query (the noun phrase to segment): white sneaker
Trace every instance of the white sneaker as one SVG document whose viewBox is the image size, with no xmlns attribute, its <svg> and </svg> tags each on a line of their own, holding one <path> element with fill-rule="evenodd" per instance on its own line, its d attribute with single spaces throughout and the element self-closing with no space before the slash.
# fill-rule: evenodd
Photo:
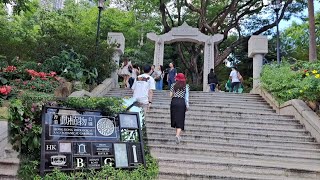
<svg viewBox="0 0 320 180">
<path fill-rule="evenodd" d="M 176 139 L 176 144 L 179 144 L 181 140 L 181 136 L 177 136 L 175 137 Z"/>
</svg>

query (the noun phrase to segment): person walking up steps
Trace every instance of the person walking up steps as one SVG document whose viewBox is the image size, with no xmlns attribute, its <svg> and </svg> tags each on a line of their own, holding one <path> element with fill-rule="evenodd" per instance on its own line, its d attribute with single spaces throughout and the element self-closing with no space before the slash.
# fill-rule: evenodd
<svg viewBox="0 0 320 180">
<path fill-rule="evenodd" d="M 171 88 L 170 89 L 170 97 L 172 98 L 170 107 L 171 125 L 172 128 L 176 128 L 176 133 L 175 140 L 176 138 L 176 143 L 179 144 L 181 140 L 181 136 L 180 135 L 182 130 L 184 130 L 185 122 L 185 114 L 189 107 L 189 86 L 190 85 L 186 84 L 186 79 L 183 73 L 178 73 L 175 78 L 176 82 L 176 83 L 172 84 Z"/>
<path fill-rule="evenodd" d="M 133 93 L 133 98 L 135 98 L 137 100 L 138 104 L 139 107 L 143 107 L 145 114 L 149 109 L 152 103 L 153 94 L 153 90 L 155 90 L 155 81 L 150 75 L 151 71 L 151 67 L 148 65 L 147 65 L 143 67 L 144 74 L 138 76 L 136 80 L 134 82 L 132 87 Z"/>
<path fill-rule="evenodd" d="M 238 71 L 236 67 L 232 67 L 232 71 L 230 73 L 229 78 L 231 81 L 231 86 L 230 90 L 232 90 L 229 92 L 234 92 L 234 90 L 237 94 L 238 92 L 238 90 L 241 83 L 242 77 Z"/>
<path fill-rule="evenodd" d="M 213 92 L 215 92 L 215 90 L 218 85 L 218 79 L 215 73 L 214 72 L 214 68 L 213 70 L 211 67 L 210 72 L 208 75 L 208 83 L 210 87 L 210 91 Z"/>
</svg>

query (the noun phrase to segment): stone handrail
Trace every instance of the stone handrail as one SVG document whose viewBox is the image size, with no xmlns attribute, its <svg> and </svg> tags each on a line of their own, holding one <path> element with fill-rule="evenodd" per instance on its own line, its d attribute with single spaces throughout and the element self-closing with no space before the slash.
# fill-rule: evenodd
<svg viewBox="0 0 320 180">
<path fill-rule="evenodd" d="M 273 108 L 278 114 L 283 115 L 292 115 L 304 125 L 307 131 L 309 131 L 313 137 L 318 141 L 316 142 L 320 142 L 320 118 L 304 101 L 297 99 L 290 100 L 282 104 L 281 104 L 277 101 L 275 99 L 270 93 L 265 90 L 261 88 L 257 88 L 255 92 L 261 95 Z"/>
<path fill-rule="evenodd" d="M 102 97 L 109 91 L 113 88 L 117 86 L 116 85 L 113 78 L 107 78 L 100 84 L 96 87 L 90 92 L 86 91 L 87 90 L 76 91 L 72 93 L 69 97 L 86 97 L 84 96 L 91 97 Z"/>
</svg>

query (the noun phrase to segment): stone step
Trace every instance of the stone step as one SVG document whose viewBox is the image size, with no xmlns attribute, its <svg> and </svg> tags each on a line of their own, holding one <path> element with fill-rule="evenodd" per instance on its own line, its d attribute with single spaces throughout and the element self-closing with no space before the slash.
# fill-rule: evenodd
<svg viewBox="0 0 320 180">
<path fill-rule="evenodd" d="M 265 128 L 284 129 L 302 129 L 305 127 L 304 126 L 295 122 L 289 123 L 277 123 L 279 122 L 274 123 L 264 122 L 244 121 L 238 121 L 218 120 L 201 120 L 191 119 L 191 118 L 187 116 L 185 121 L 185 125 L 188 126 L 198 126 L 200 127 L 205 126 L 209 127 L 213 125 L 214 126 L 225 126 L 229 125 L 234 126 L 241 126 L 253 128 L 257 127 L 260 128 Z M 148 124 L 153 124 L 161 126 L 170 126 L 170 118 L 158 118 L 154 117 L 147 120 Z M 150 116 L 146 117 L 149 118 L 149 117 Z"/>
<path fill-rule="evenodd" d="M 316 147 L 309 148 L 301 147 L 288 147 L 276 145 L 266 145 L 259 143 L 251 144 L 244 142 L 246 143 L 235 143 L 213 142 L 208 142 L 203 140 L 199 140 L 195 141 L 186 139 L 183 138 L 180 144 L 179 143 L 180 146 L 195 147 L 206 147 L 210 148 L 212 147 L 223 150 L 224 149 L 234 149 L 241 150 L 249 152 L 267 152 L 284 153 L 289 151 L 292 153 L 304 153 L 309 155 L 310 156 L 319 156 L 320 159 L 320 148 Z M 148 140 L 147 141 L 149 145 L 155 145 L 159 144 L 164 145 L 175 145 L 174 136 L 170 137 L 166 139 L 160 138 L 152 138 L 148 136 Z"/>
<path fill-rule="evenodd" d="M 1 121 L 0 124 L 1 127 L 0 130 L 1 128 L 0 133 L 0 157 L 3 157 L 5 154 L 5 148 L 8 143 L 8 135 L 7 126 L 7 122 L 5 122 Z"/>
<path fill-rule="evenodd" d="M 315 164 L 320 162 L 320 155 L 313 156 L 314 153 L 301 153 L 288 151 L 284 151 L 252 150 L 248 150 L 250 149 L 245 150 L 240 148 L 238 149 L 225 147 L 225 148 L 216 147 L 208 146 L 196 146 L 176 145 L 148 144 L 148 146 L 151 150 L 153 152 L 166 154 L 168 153 L 175 154 L 196 155 L 212 156 L 223 157 L 233 157 L 260 160 L 258 159 L 274 161 L 275 160 L 280 161 L 284 161 L 292 163 L 313 163 Z M 174 138 L 171 140 L 174 141 Z"/>
<path fill-rule="evenodd" d="M 200 170 L 191 170 L 177 169 L 177 170 L 173 167 L 168 166 L 166 167 L 160 168 L 159 170 L 160 176 L 159 174 L 158 180 L 209 180 L 216 179 L 223 180 L 221 179 L 234 180 L 313 180 L 309 178 L 300 178 L 281 176 L 256 175 L 242 173 L 242 174 L 230 172 L 228 171 L 222 171 Z"/>
<path fill-rule="evenodd" d="M 189 130 L 184 132 L 182 136 L 188 136 L 194 138 L 209 137 L 207 138 L 214 137 L 219 137 L 223 136 L 227 138 L 233 137 L 240 138 L 258 139 L 273 140 L 285 141 L 306 142 L 315 142 L 315 139 L 310 136 L 306 135 L 301 135 L 295 136 L 283 134 L 278 135 L 280 134 L 268 133 L 268 134 L 256 132 L 258 133 L 255 133 L 245 132 L 225 131 L 214 132 L 210 131 L 199 131 L 199 129 L 193 130 L 189 129 Z M 172 134 L 172 138 L 173 137 L 175 130 L 173 129 L 169 129 L 147 128 L 147 133 L 158 133 L 159 137 L 163 138 L 167 138 L 167 134 Z"/>
<path fill-rule="evenodd" d="M 216 102 L 218 101 L 208 102 L 209 101 L 204 102 L 193 100 L 189 100 L 190 107 L 191 106 L 203 106 L 214 107 L 218 106 L 227 107 L 243 107 L 243 102 L 237 102 L 239 103 L 231 102 L 224 102 L 226 101 Z M 250 102 L 250 104 L 248 103 L 247 102 L 245 107 L 253 107 L 264 108 L 271 109 L 270 105 L 266 103 L 256 102 Z M 153 104 L 162 105 L 166 105 L 171 103 L 171 100 L 157 100 L 153 102 Z"/>
<path fill-rule="evenodd" d="M 238 126 L 230 126 L 232 125 L 224 126 L 215 126 L 213 125 L 209 127 L 210 126 L 204 126 L 198 125 L 200 126 L 185 126 L 185 131 L 188 132 L 188 131 L 192 132 L 196 131 L 207 132 L 228 132 L 255 133 L 267 135 L 277 135 L 298 136 L 308 136 L 309 134 L 310 133 L 303 129 L 286 129 L 262 128 L 254 128 Z M 169 130 L 170 126 L 162 127 L 157 125 L 146 123 L 146 126 L 148 130 L 158 131 Z"/>
<path fill-rule="evenodd" d="M 199 141 L 203 141 L 207 143 L 227 143 L 235 145 L 244 144 L 253 145 L 274 146 L 290 147 L 301 148 L 320 149 L 320 144 L 315 142 L 309 142 L 299 141 L 299 139 L 295 141 L 273 140 L 266 139 L 260 138 L 244 138 L 236 137 L 216 136 L 207 136 L 199 135 L 195 136 L 187 135 L 183 134 L 183 139 L 187 141 L 193 141 L 197 142 Z M 148 130 L 148 139 L 145 141 L 161 140 L 165 142 L 175 136 L 175 133 L 165 134 L 164 134 L 160 132 L 149 132 Z"/>
<path fill-rule="evenodd" d="M 276 112 L 270 107 L 256 107 L 253 105 L 249 105 L 244 107 L 244 106 L 240 104 L 226 105 L 217 105 L 211 104 L 213 105 L 199 104 L 196 105 L 190 104 L 190 109 L 194 109 L 195 111 L 195 108 L 204 109 L 208 109 L 221 110 L 219 109 L 228 110 L 240 110 L 244 112 L 247 110 L 256 111 L 261 111 Z M 156 102 L 152 104 L 153 109 L 154 108 L 170 108 L 170 103 L 158 103 Z"/>
<path fill-rule="evenodd" d="M 6 158 L 4 159 L 0 159 L 0 179 L 17 179 L 17 173 L 19 169 L 19 165 L 20 161 L 18 158 Z"/>
<path fill-rule="evenodd" d="M 211 111 L 207 113 L 203 112 L 195 112 L 187 111 L 186 113 L 186 117 L 199 117 L 199 118 L 203 117 L 204 119 L 209 118 L 215 118 L 234 119 L 244 119 L 263 120 L 277 120 L 282 121 L 293 120 L 298 121 L 291 116 L 272 114 L 262 114 L 242 113 L 222 113 L 218 111 Z M 162 117 L 166 117 L 170 116 L 170 111 L 168 110 L 150 109 L 147 114 L 147 116 L 151 115 L 152 116 Z"/>
<path fill-rule="evenodd" d="M 267 117 L 264 119 L 248 118 L 247 116 L 246 118 L 240 117 L 233 117 L 213 116 L 214 117 L 200 116 L 199 116 L 190 115 L 186 116 L 186 122 L 192 122 L 200 124 L 207 123 L 223 123 L 227 124 L 238 123 L 251 124 L 274 125 L 291 125 L 304 126 L 300 124 L 298 120 L 290 119 L 270 119 Z M 170 122 L 170 114 L 163 114 L 160 118 L 159 115 L 151 114 L 146 114 L 146 121 L 165 122 Z"/>
<path fill-rule="evenodd" d="M 242 114 L 246 113 L 251 114 L 268 114 L 272 115 L 275 114 L 275 110 L 269 109 L 259 110 L 244 108 L 233 109 L 231 108 L 212 108 L 204 107 L 190 106 L 190 108 L 188 110 L 189 113 L 199 112 L 212 113 L 222 114 L 223 113 L 237 113 Z M 160 110 L 168 112 L 170 110 L 169 106 L 164 106 L 152 105 L 150 109 L 152 110 L 153 109 Z"/>
<path fill-rule="evenodd" d="M 240 96 L 236 97 L 224 96 L 194 96 L 190 95 L 189 98 L 191 100 L 197 101 L 212 102 L 219 101 L 232 102 L 236 101 L 234 102 L 267 102 L 261 97 L 246 97 Z M 108 97 L 131 97 L 134 95 L 131 93 L 109 93 L 104 96 Z M 171 98 L 169 94 L 162 95 L 158 95 L 154 94 L 153 97 L 153 99 L 170 100 L 171 100 Z"/>
<path fill-rule="evenodd" d="M 212 156 L 210 157 L 198 155 L 189 155 L 187 156 L 183 154 L 170 154 L 152 153 L 152 155 L 158 159 L 160 167 L 170 167 L 178 169 L 193 170 L 199 170 L 222 171 L 228 171 L 240 174 L 264 175 L 273 176 L 283 176 L 301 178 L 316 178 L 320 171 L 319 164 L 305 163 L 294 164 L 281 161 L 255 160 L 239 158 L 216 157 Z"/>
<path fill-rule="evenodd" d="M 224 92 L 219 92 L 215 93 L 207 92 L 191 91 L 189 92 L 190 96 L 208 96 L 213 97 L 217 96 L 219 97 L 223 96 L 234 97 L 262 97 L 258 94 L 244 93 L 239 94 Z M 133 91 L 130 89 L 112 89 L 110 92 L 109 90 L 107 94 L 115 94 L 119 93 L 124 94 L 132 94 Z M 171 92 L 168 90 L 164 90 L 160 91 L 156 90 L 152 92 L 154 92 L 154 95 L 167 95 Z"/>
<path fill-rule="evenodd" d="M 247 117 L 260 119 L 260 117 L 265 117 L 277 119 L 279 118 L 284 119 L 288 119 L 288 117 L 290 118 L 293 116 L 288 116 L 278 115 L 272 112 L 264 112 L 258 111 L 260 112 L 254 112 L 254 110 L 250 110 L 253 112 L 244 112 L 236 110 L 220 110 L 210 109 L 204 110 L 197 108 L 195 109 L 191 108 L 186 112 L 186 116 L 192 115 L 205 116 L 211 117 L 216 116 L 222 117 L 222 116 L 227 118 L 230 117 Z M 163 114 L 170 114 L 170 110 L 169 109 L 165 109 L 155 108 L 151 106 L 150 111 L 149 109 L 148 114 L 158 114 L 160 118 Z"/>
</svg>

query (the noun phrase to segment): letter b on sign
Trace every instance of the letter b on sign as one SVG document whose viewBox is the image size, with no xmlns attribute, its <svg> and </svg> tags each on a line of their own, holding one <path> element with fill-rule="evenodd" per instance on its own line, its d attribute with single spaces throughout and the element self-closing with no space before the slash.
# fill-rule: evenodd
<svg viewBox="0 0 320 180">
<path fill-rule="evenodd" d="M 76 168 L 84 168 L 85 166 L 85 162 L 84 158 L 75 158 L 75 162 Z"/>
</svg>

